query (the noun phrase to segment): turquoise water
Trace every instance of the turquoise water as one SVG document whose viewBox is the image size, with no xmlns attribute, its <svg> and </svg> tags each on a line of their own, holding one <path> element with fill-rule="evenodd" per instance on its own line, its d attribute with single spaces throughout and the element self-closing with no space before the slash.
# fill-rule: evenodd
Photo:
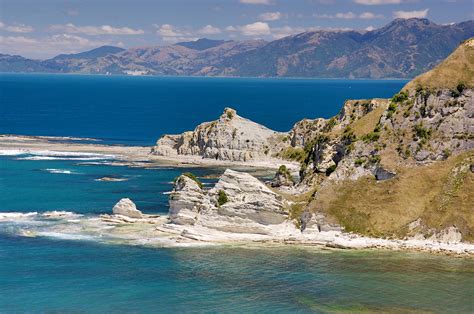
<svg viewBox="0 0 474 314">
<path fill-rule="evenodd" d="M 265 313 L 288 312 L 359 312 L 363 311 L 468 313 L 473 311 L 474 260 L 411 253 L 338 251 L 291 247 L 232 247 L 160 249 L 96 243 L 92 241 L 69 241 L 50 238 L 31 238 L 17 236 L 10 224 L 0 222 L 0 313 L 32 312 L 159 313 L 180 312 L 260 312 Z M 39 135 L 80 136 L 99 138 L 109 143 L 150 144 L 162 133 L 177 132 L 192 128 L 201 121 L 213 119 L 227 106 L 235 106 L 243 115 L 279 130 L 287 130 L 297 120 L 303 117 L 331 116 L 339 110 L 344 99 L 374 96 L 389 97 L 404 84 L 398 81 L 286 80 L 100 77 L 55 75 L 1 75 L 0 132 Z M 45 155 L 0 155 L 0 212 L 43 212 L 53 210 L 71 211 L 87 215 L 110 213 L 112 207 L 121 197 L 130 197 L 145 213 L 167 213 L 167 192 L 171 190 L 173 179 L 182 172 L 191 170 L 160 167 L 149 169 L 110 165 L 109 157 L 71 156 L 50 156 Z M 222 169 L 198 169 L 192 169 L 206 184 L 212 184 Z M 125 179 L 121 182 L 96 181 L 104 176 Z"/>
</svg>

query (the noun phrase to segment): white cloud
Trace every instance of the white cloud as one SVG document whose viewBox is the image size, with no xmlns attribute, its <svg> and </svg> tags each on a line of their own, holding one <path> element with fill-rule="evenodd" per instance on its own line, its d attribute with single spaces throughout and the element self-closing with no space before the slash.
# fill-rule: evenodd
<svg viewBox="0 0 474 314">
<path fill-rule="evenodd" d="M 384 18 L 384 16 L 380 14 L 375 14 L 371 12 L 364 12 L 360 14 L 356 14 L 352 12 L 340 12 L 342 13 L 337 13 L 333 15 L 327 14 L 319 14 L 313 15 L 317 18 L 326 19 L 380 19 Z"/>
<path fill-rule="evenodd" d="M 268 24 L 264 22 L 254 22 L 256 23 L 249 24 L 242 26 L 238 27 L 238 29 L 243 35 L 248 36 L 260 36 L 269 35 L 272 33 Z"/>
<path fill-rule="evenodd" d="M 29 33 L 34 31 L 34 29 L 32 26 L 24 24 L 19 24 L 7 25 L 0 21 L 0 30 L 4 30 L 9 32 L 20 33 Z"/>
<path fill-rule="evenodd" d="M 212 35 L 221 33 L 221 30 L 218 28 L 211 25 L 207 25 L 202 28 L 198 30 L 199 35 L 200 34 L 207 35 Z"/>
<path fill-rule="evenodd" d="M 244 4 L 261 5 L 268 5 L 272 4 L 272 1 L 270 0 L 239 0 L 239 2 Z"/>
<path fill-rule="evenodd" d="M 153 24 L 157 29 L 156 33 L 161 36 L 163 41 L 172 43 L 186 41 L 193 41 L 198 39 L 199 38 L 195 36 L 192 31 L 191 31 L 180 29 L 170 24 L 163 24 L 161 25 Z"/>
<path fill-rule="evenodd" d="M 369 26 L 364 29 L 367 31 L 372 31 L 376 29 L 372 26 Z"/>
<path fill-rule="evenodd" d="M 396 18 L 408 19 L 411 18 L 423 18 L 427 17 L 429 9 L 424 9 L 426 10 L 404 11 L 397 11 L 393 12 L 393 16 Z"/>
<path fill-rule="evenodd" d="M 259 18 L 264 21 L 272 21 L 279 20 L 281 17 L 281 13 L 279 12 L 266 12 L 259 15 Z"/>
<path fill-rule="evenodd" d="M 236 27 L 232 26 L 228 26 L 224 29 L 229 32 L 234 32 L 238 30 Z"/>
<path fill-rule="evenodd" d="M 385 17 L 381 14 L 375 14 L 371 12 L 364 12 L 359 15 L 360 20 L 361 19 L 382 19 Z"/>
<path fill-rule="evenodd" d="M 2 47 L 2 53 L 17 54 L 27 57 L 34 58 L 47 58 L 52 57 L 61 53 L 75 53 L 105 45 L 120 45 L 121 43 L 117 43 L 110 41 L 92 40 L 75 35 L 67 34 L 55 34 L 55 35 L 39 38 L 35 38 L 20 36 L 0 36 L 0 44 Z"/>
<path fill-rule="evenodd" d="M 354 0 L 355 3 L 365 5 L 378 5 L 395 4 L 399 4 L 403 1 L 401 0 Z"/>
<path fill-rule="evenodd" d="M 144 31 L 141 29 L 134 29 L 127 27 L 114 27 L 109 25 L 95 26 L 77 26 L 71 23 L 63 25 L 54 25 L 50 26 L 50 29 L 56 31 L 61 31 L 65 33 L 78 33 L 95 36 L 96 35 L 137 35 L 144 34 Z"/>
</svg>

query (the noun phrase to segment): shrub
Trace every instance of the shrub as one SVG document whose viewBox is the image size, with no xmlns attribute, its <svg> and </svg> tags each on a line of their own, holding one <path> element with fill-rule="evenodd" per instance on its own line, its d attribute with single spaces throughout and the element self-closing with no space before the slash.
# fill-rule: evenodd
<svg viewBox="0 0 474 314">
<path fill-rule="evenodd" d="M 355 163 L 356 166 L 360 166 L 363 165 L 364 161 L 365 163 L 365 159 L 363 158 L 359 158 L 357 159 L 356 159 L 354 163 Z"/>
<path fill-rule="evenodd" d="M 380 139 L 380 133 L 378 132 L 372 132 L 370 133 L 365 135 L 361 138 L 366 142 L 374 142 Z"/>
<path fill-rule="evenodd" d="M 456 90 L 461 94 L 466 87 L 465 83 L 463 82 L 461 82 L 457 85 Z"/>
<path fill-rule="evenodd" d="M 231 120 L 234 116 L 233 112 L 230 110 L 229 109 L 226 113 L 228 119 Z"/>
<path fill-rule="evenodd" d="M 408 98 L 408 93 L 404 91 L 403 91 L 396 94 L 392 97 L 392 102 L 397 103 L 399 103 L 407 100 Z"/>
<path fill-rule="evenodd" d="M 221 206 L 228 202 L 228 198 L 225 192 L 226 191 L 220 190 L 218 192 L 218 197 L 217 201 L 219 206 Z"/>
<path fill-rule="evenodd" d="M 292 177 L 290 172 L 286 166 L 287 165 L 281 165 L 278 170 L 277 173 L 280 174 L 284 175 L 287 179 L 292 180 Z"/>
<path fill-rule="evenodd" d="M 203 185 L 201 181 L 193 174 L 189 172 L 188 172 L 181 174 L 191 179 L 196 182 L 201 189 L 203 189 Z"/>
<path fill-rule="evenodd" d="M 324 128 L 324 131 L 329 132 L 327 131 L 331 131 L 334 126 L 335 126 L 337 122 L 335 117 L 333 117 L 329 120 L 328 120 Z"/>
<path fill-rule="evenodd" d="M 431 135 L 431 129 L 428 129 L 424 128 L 422 123 L 418 124 L 415 124 L 413 128 L 413 132 L 414 131 L 416 136 L 421 139 L 429 139 Z"/>
<path fill-rule="evenodd" d="M 327 168 L 326 172 L 326 176 L 328 176 L 333 172 L 336 170 L 337 166 L 335 163 L 334 165 L 333 165 L 328 168 Z"/>
<path fill-rule="evenodd" d="M 387 118 L 390 119 L 396 111 L 398 106 L 397 107 L 396 103 L 391 102 L 389 105 L 388 109 L 387 110 Z"/>
</svg>

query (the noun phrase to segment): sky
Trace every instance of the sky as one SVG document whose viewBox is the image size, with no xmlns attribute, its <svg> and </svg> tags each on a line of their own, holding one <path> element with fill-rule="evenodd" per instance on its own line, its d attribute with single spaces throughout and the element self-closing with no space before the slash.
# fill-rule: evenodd
<svg viewBox="0 0 474 314">
<path fill-rule="evenodd" d="M 342 30 L 346 29 L 361 30 L 370 30 L 384 26 L 395 18 L 427 18 L 439 24 L 455 23 L 474 19 L 474 0 L 154 0 L 0 0 L 0 53 L 17 54 L 30 58 L 41 59 L 49 58 L 61 53 L 74 53 L 88 50 L 103 45 L 112 45 L 127 48 L 141 46 L 164 45 L 201 38 L 236 40 L 258 39 L 273 40 L 308 30 L 325 29 Z"/>
</svg>

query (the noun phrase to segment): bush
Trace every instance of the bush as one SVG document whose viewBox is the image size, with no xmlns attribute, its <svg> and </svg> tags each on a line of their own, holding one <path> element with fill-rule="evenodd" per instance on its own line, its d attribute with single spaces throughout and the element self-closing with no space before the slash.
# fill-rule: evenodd
<svg viewBox="0 0 474 314">
<path fill-rule="evenodd" d="M 413 130 L 418 138 L 423 139 L 429 139 L 431 135 L 431 129 L 428 129 L 424 128 L 422 123 L 418 124 L 415 124 L 413 128 Z"/>
<path fill-rule="evenodd" d="M 217 201 L 219 206 L 221 206 L 228 202 L 228 198 L 225 192 L 226 191 L 220 190 L 218 192 L 218 197 Z"/>
<path fill-rule="evenodd" d="M 365 163 L 365 159 L 363 158 L 359 158 L 357 159 L 356 159 L 354 163 L 355 163 L 356 166 L 360 166 L 363 165 L 364 161 Z"/>
<path fill-rule="evenodd" d="M 196 182 L 201 189 L 203 189 L 203 185 L 201 181 L 193 174 L 189 172 L 188 172 L 181 174 L 191 179 Z"/>
<path fill-rule="evenodd" d="M 398 106 L 397 107 L 396 103 L 391 102 L 389 105 L 388 109 L 387 110 L 387 118 L 390 119 L 396 111 Z"/>
<path fill-rule="evenodd" d="M 403 91 L 396 94 L 392 97 L 392 102 L 397 103 L 399 103 L 407 100 L 408 98 L 408 93 L 404 91 Z"/>
<path fill-rule="evenodd" d="M 292 177 L 290 172 L 286 166 L 287 165 L 281 165 L 278 170 L 277 173 L 283 175 L 288 179 L 292 180 Z"/>
<path fill-rule="evenodd" d="M 461 94 L 466 87 L 467 86 L 463 83 L 465 82 L 461 82 L 457 85 L 456 90 Z"/>
<path fill-rule="evenodd" d="M 378 141 L 380 137 L 380 133 L 378 132 L 372 132 L 370 133 L 365 135 L 361 138 L 366 142 L 373 142 Z"/>
<path fill-rule="evenodd" d="M 334 165 L 333 165 L 328 168 L 327 168 L 326 172 L 326 176 L 328 176 L 333 172 L 336 170 L 337 166 L 335 163 Z"/>
</svg>

